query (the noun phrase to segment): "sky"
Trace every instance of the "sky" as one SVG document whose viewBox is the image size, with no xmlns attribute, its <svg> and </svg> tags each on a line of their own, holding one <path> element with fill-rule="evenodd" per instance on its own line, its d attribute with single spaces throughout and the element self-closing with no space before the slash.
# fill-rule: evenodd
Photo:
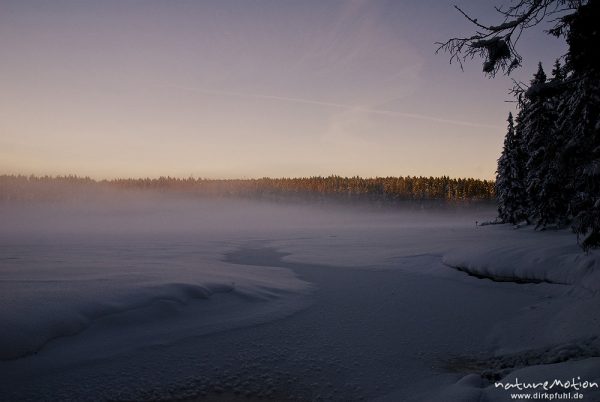
<svg viewBox="0 0 600 402">
<path fill-rule="evenodd" d="M 330 175 L 374 177 L 410 175 L 493 178 L 505 131 L 507 112 L 515 108 L 508 93 L 513 84 L 509 77 L 486 78 L 481 72 L 481 60 L 469 61 L 463 71 L 444 54 L 435 54 L 435 42 L 473 31 L 469 24 L 453 7 L 453 2 L 430 0 L 69 0 L 40 1 L 0 0 L 0 174 L 77 175 L 97 178 L 169 176 L 215 178 L 240 178 Z M 528 82 L 539 59 L 550 71 L 552 62 L 565 51 L 563 42 L 541 32 L 546 26 L 526 33 L 518 44 L 526 63 L 512 78 Z M 498 22 L 493 1 L 456 0 L 457 4 L 483 21 Z"/>
</svg>

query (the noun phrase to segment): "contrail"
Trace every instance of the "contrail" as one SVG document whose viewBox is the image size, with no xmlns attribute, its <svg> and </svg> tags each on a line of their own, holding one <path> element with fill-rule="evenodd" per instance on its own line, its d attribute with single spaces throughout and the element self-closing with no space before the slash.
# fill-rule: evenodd
<svg viewBox="0 0 600 402">
<path fill-rule="evenodd" d="M 246 93 L 231 91 L 225 91 L 194 88 L 172 85 L 163 86 L 191 92 L 209 95 L 220 95 L 259 99 L 273 100 L 296 103 L 331 107 L 355 111 L 382 115 L 403 117 L 427 121 L 451 124 L 471 127 L 499 129 L 503 127 L 492 125 L 459 120 L 441 118 L 420 114 L 400 112 L 396 111 L 376 108 L 359 107 L 347 104 L 291 97 L 280 96 L 264 94 Z"/>
</svg>

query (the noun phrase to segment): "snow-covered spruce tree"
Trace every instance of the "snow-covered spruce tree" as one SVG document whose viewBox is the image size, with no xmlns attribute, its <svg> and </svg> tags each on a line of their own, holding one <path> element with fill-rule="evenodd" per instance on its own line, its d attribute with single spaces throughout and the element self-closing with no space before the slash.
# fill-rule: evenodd
<svg viewBox="0 0 600 402">
<path fill-rule="evenodd" d="M 551 171 L 554 157 L 552 149 L 554 143 L 556 115 L 551 98 L 545 95 L 544 91 L 538 90 L 546 85 L 547 78 L 540 62 L 537 71 L 525 96 L 520 115 L 519 129 L 521 133 L 527 158 L 525 165 L 526 175 L 525 179 L 528 210 L 528 214 L 531 220 L 536 223 L 536 227 L 543 227 L 556 221 L 554 208 L 556 194 L 553 189 L 544 185 Z"/>
<path fill-rule="evenodd" d="M 551 135 L 546 142 L 546 158 L 544 162 L 544 174 L 540 176 L 540 190 L 541 198 L 537 207 L 539 219 L 538 225 L 545 226 L 553 223 L 560 227 L 565 226 L 570 221 L 569 210 L 569 205 L 572 194 L 570 185 L 571 181 L 563 154 L 569 135 L 567 131 L 558 129 L 558 120 L 559 112 L 563 109 L 566 91 L 564 81 L 566 77 L 564 67 L 556 60 L 552 73 L 552 77 L 547 83 L 545 92 L 552 117 L 555 119 Z"/>
<path fill-rule="evenodd" d="M 566 39 L 569 46 L 566 56 L 567 64 L 549 83 L 533 86 L 526 92 L 528 99 L 523 108 L 535 103 L 534 98 L 547 100 L 555 106 L 554 142 L 547 142 L 541 153 L 531 156 L 530 166 L 537 172 L 528 172 L 531 183 L 532 197 L 536 198 L 534 214 L 538 224 L 543 226 L 553 222 L 562 223 L 572 218 L 572 228 L 577 234 L 583 248 L 600 247 L 600 68 L 596 53 L 600 46 L 600 31 L 597 26 L 600 19 L 600 0 L 514 0 L 495 8 L 501 16 L 497 24 L 483 24 L 457 7 L 458 11 L 474 25 L 476 32 L 460 37 L 455 37 L 439 43 L 438 49 L 449 53 L 451 62 L 455 61 L 460 64 L 469 59 L 480 57 L 484 60 L 483 70 L 486 75 L 493 76 L 500 71 L 508 75 L 521 65 L 522 58 L 517 49 L 517 43 L 523 31 L 549 20 L 556 24 L 548 33 Z M 521 110 L 523 130 L 533 123 L 529 120 L 532 110 Z M 540 151 L 538 139 L 534 137 L 530 146 L 531 151 Z M 536 164 L 543 153 L 542 164 Z M 516 131 L 520 127 L 517 119 Z"/>
<path fill-rule="evenodd" d="M 576 13 L 563 18 L 565 26 L 569 48 L 566 65 L 569 75 L 566 80 L 568 88 L 564 93 L 558 120 L 558 131 L 568 138 L 561 152 L 561 160 L 568 177 L 568 186 L 571 191 L 570 212 L 573 217 L 573 229 L 577 234 L 583 248 L 587 249 L 600 246 L 600 61 L 595 53 L 600 49 L 600 31 L 597 26 L 600 19 L 600 1 L 595 0 L 581 6 Z"/>
<path fill-rule="evenodd" d="M 572 228 L 580 237 L 581 245 L 586 249 L 600 245 L 600 123 L 598 118 L 600 107 L 600 99 L 598 95 L 600 91 L 600 76 L 594 80 L 587 78 L 583 78 L 574 84 L 574 90 L 569 92 L 561 104 L 561 114 L 559 118 L 558 131 L 569 134 L 565 145 L 561 150 L 560 165 L 564 167 L 565 184 L 564 189 L 570 196 L 569 213 L 573 220 Z"/>
<path fill-rule="evenodd" d="M 498 162 L 496 181 L 496 192 L 499 216 L 502 221 L 515 224 L 527 219 L 527 209 L 525 204 L 524 169 L 524 156 L 520 134 L 515 128 L 512 113 L 509 112 L 507 133 L 505 137 L 503 150 Z"/>
<path fill-rule="evenodd" d="M 565 69 L 561 64 L 559 59 L 556 59 L 552 70 L 552 75 L 551 82 L 560 83 L 562 83 L 566 77 Z"/>
<path fill-rule="evenodd" d="M 565 162 L 562 154 L 569 135 L 566 131 L 557 129 L 557 122 L 558 112 L 562 107 L 565 93 L 565 71 L 557 59 L 554 66 L 551 79 L 547 80 L 540 63 L 528 90 L 524 94 L 524 100 L 521 104 L 520 119 L 523 127 L 525 147 L 528 158 L 526 163 L 527 179 L 528 214 L 537 227 L 545 227 L 549 225 L 564 226 L 569 222 L 569 204 L 571 195 Z"/>
</svg>

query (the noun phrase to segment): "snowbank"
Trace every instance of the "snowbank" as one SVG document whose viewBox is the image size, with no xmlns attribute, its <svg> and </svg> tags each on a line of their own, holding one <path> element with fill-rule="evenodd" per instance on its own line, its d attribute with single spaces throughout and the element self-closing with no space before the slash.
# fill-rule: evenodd
<svg viewBox="0 0 600 402">
<path fill-rule="evenodd" d="M 200 241 L 196 244 L 168 244 L 163 241 L 127 243 L 127 240 L 82 243 L 68 237 L 59 236 L 50 243 L 34 244 L 3 244 L 2 249 L 0 292 L 0 321 L 4 325 L 0 335 L 0 360 L 15 359 L 36 353 L 62 338 L 81 334 L 101 324 L 105 327 L 119 328 L 112 336 L 127 338 L 132 331 L 143 331 L 145 326 L 161 321 L 165 327 L 172 324 L 171 335 L 185 327 L 178 336 L 212 332 L 239 325 L 248 325 L 269 319 L 269 315 L 285 316 L 300 307 L 298 303 L 284 303 L 308 292 L 310 286 L 296 277 L 291 271 L 283 269 L 234 266 L 218 262 L 219 256 L 208 241 Z M 277 311 L 273 311 L 272 302 L 277 302 Z"/>
<path fill-rule="evenodd" d="M 530 228 L 513 229 L 507 225 L 479 227 L 468 242 L 455 245 L 443 255 L 443 262 L 447 265 L 478 277 L 501 281 L 524 283 L 548 283 L 573 285 L 594 291 L 600 290 L 600 254 L 596 251 L 585 254 L 577 245 L 575 236 L 567 230 L 538 232 Z"/>
</svg>

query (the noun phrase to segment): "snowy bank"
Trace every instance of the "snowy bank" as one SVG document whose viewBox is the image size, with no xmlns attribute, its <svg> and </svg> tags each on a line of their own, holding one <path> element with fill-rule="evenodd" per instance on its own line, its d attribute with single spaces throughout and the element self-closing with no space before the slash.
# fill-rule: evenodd
<svg viewBox="0 0 600 402">
<path fill-rule="evenodd" d="M 457 244 L 443 255 L 443 262 L 447 265 L 477 277 L 495 280 L 522 283 L 545 283 L 574 285 L 593 291 L 600 291 L 600 254 L 596 251 L 585 253 L 577 246 L 575 236 L 567 230 L 539 232 L 530 227 L 514 229 L 507 225 L 479 227 L 471 240 L 465 243 Z"/>
<path fill-rule="evenodd" d="M 128 330 L 139 329 L 158 320 L 168 326 L 178 317 L 187 316 L 190 320 L 185 335 L 211 332 L 238 325 L 238 313 L 243 310 L 247 313 L 243 318 L 245 323 L 252 323 L 251 314 L 260 315 L 262 321 L 271 301 L 306 293 L 309 288 L 308 284 L 297 279 L 290 270 L 270 268 L 263 269 L 233 266 L 206 260 L 206 255 L 198 251 L 203 245 L 189 246 L 173 245 L 171 250 L 164 250 L 165 243 L 130 244 L 126 246 L 121 242 L 113 244 L 103 244 L 101 253 L 92 245 L 69 245 L 64 238 L 60 244 L 30 245 L 3 247 L 0 265 L 3 275 L 0 285 L 0 320 L 3 324 L 3 330 L 0 334 L 0 360 L 14 359 L 38 352 L 57 339 L 77 335 L 101 323 L 112 321 L 126 338 Z M 190 317 L 196 305 L 206 304 L 220 315 Z M 280 308 L 276 315 L 286 315 L 296 308 L 291 304 L 286 308 Z M 180 329 L 175 325 L 173 333 Z"/>
<path fill-rule="evenodd" d="M 149 199 L 121 199 L 85 204 L 42 204 L 35 206 L 3 205 L 0 209 L 0 303 L 0 318 L 3 328 L 0 332 L 0 361 L 13 360 L 50 350 L 70 341 L 69 350 L 73 350 L 73 343 L 82 343 L 79 358 L 96 353 L 103 356 L 156 342 L 169 343 L 183 337 L 203 335 L 241 326 L 253 325 L 291 314 L 307 303 L 306 295 L 312 290 L 309 284 L 297 278 L 293 272 L 284 268 L 235 266 L 220 262 L 222 252 L 234 246 L 236 238 L 257 227 L 273 227 L 268 216 L 288 213 L 286 209 L 272 209 L 267 206 L 242 202 L 201 203 L 157 197 Z"/>
<path fill-rule="evenodd" d="M 50 343 L 65 337 L 71 337 L 101 326 L 118 329 L 123 340 L 129 336 L 128 331 L 142 331 L 148 326 L 160 322 L 164 325 L 174 325 L 170 332 L 174 333 L 182 329 L 175 321 L 186 316 L 189 320 L 182 336 L 205 334 L 241 325 L 239 312 L 244 310 L 243 325 L 263 321 L 270 307 L 269 302 L 289 298 L 308 289 L 307 285 L 286 271 L 277 273 L 257 270 L 252 270 L 254 278 L 247 275 L 237 275 L 230 269 L 219 276 L 199 266 L 193 278 L 189 278 L 184 282 L 172 282 L 172 278 L 150 278 L 147 273 L 136 278 L 117 275 L 107 279 L 75 277 L 52 280 L 38 277 L 34 279 L 4 278 L 0 284 L 0 301 L 3 307 L 0 313 L 3 329 L 0 335 L 0 360 L 9 360 L 27 356 L 41 351 Z M 204 303 L 209 303 L 204 309 L 209 308 L 220 314 L 195 316 Z M 289 314 L 299 307 L 290 302 L 287 307 L 276 312 L 278 316 Z M 252 322 L 252 314 L 256 315 L 256 320 Z"/>
</svg>

